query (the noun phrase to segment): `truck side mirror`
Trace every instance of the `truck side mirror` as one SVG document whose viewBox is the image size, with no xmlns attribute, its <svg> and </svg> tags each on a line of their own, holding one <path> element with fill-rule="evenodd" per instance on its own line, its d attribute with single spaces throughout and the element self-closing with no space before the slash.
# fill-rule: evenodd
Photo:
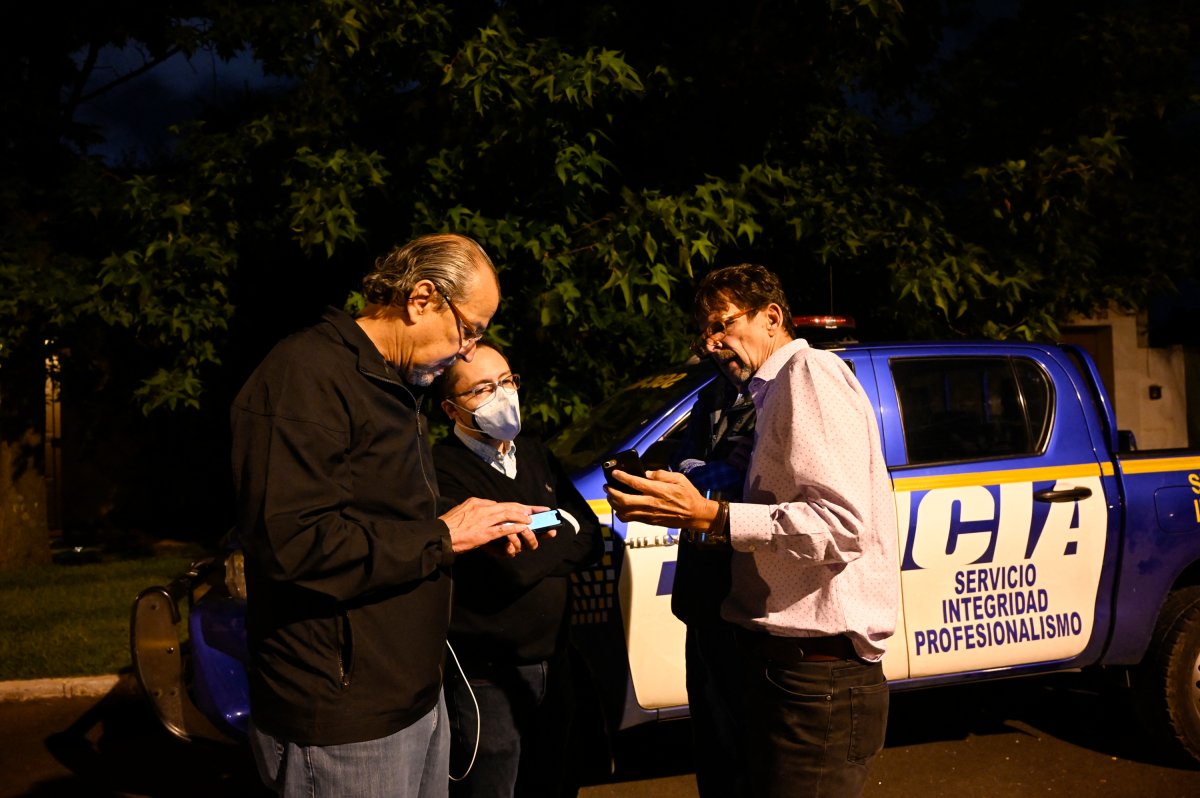
<svg viewBox="0 0 1200 798">
<path fill-rule="evenodd" d="M 1117 435 L 1118 451 L 1137 451 L 1136 439 L 1133 430 L 1118 430 Z"/>
</svg>

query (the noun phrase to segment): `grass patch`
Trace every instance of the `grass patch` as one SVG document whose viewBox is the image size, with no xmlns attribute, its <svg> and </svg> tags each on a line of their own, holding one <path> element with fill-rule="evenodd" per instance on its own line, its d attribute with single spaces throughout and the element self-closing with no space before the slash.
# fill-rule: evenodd
<svg viewBox="0 0 1200 798">
<path fill-rule="evenodd" d="M 165 584 L 188 567 L 195 551 L 183 555 L 112 560 L 83 564 L 55 564 L 31 568 L 15 573 L 0 573 L 0 680 L 86 676 L 114 673 L 131 665 L 129 645 L 131 607 L 135 596 L 146 586 Z"/>
</svg>

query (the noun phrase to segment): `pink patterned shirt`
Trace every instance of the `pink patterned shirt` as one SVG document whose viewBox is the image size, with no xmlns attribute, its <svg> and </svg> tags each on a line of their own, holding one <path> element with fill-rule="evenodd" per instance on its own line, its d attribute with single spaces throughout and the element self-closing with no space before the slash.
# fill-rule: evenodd
<svg viewBox="0 0 1200 798">
<path fill-rule="evenodd" d="M 752 457 L 746 479 L 743 503 L 730 504 L 730 532 L 733 549 L 732 589 L 722 608 L 722 616 L 745 627 L 787 637 L 847 634 L 861 658 L 875 662 L 884 655 L 886 640 L 894 633 L 899 599 L 899 567 L 894 503 L 873 408 L 857 379 L 840 357 L 798 339 L 779 348 L 758 370 L 748 386 L 758 413 Z"/>
</svg>

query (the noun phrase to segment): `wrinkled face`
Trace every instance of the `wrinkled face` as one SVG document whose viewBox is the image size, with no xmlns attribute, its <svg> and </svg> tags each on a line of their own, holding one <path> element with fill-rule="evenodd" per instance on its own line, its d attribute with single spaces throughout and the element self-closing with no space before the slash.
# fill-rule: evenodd
<svg viewBox="0 0 1200 798">
<path fill-rule="evenodd" d="M 732 302 L 727 302 L 725 306 L 715 311 L 707 318 L 705 327 L 700 332 L 705 350 L 732 381 L 741 386 L 745 385 L 773 351 L 778 342 L 775 338 L 779 329 L 780 308 L 773 304 L 764 309 L 756 310 L 745 309 Z"/>
<path fill-rule="evenodd" d="M 499 303 L 499 289 L 489 272 L 481 267 L 461 298 L 453 298 L 445 294 L 446 289 L 424 280 L 413 293 L 423 292 L 431 300 L 435 296 L 441 301 L 434 310 L 435 302 L 429 301 L 425 311 L 414 316 L 412 355 L 404 376 L 409 384 L 426 387 L 457 359 L 470 361 L 475 353 L 475 344 L 483 334 Z"/>
</svg>

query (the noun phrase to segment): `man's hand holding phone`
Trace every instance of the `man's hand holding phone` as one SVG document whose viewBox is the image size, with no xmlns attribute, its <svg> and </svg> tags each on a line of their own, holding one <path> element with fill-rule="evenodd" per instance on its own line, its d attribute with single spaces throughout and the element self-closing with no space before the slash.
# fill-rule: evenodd
<svg viewBox="0 0 1200 798">
<path fill-rule="evenodd" d="M 608 486 L 621 492 L 637 494 L 638 490 L 627 483 L 621 481 L 613 476 L 613 471 L 620 471 L 644 479 L 646 475 L 646 470 L 638 452 L 631 449 L 619 452 L 606 459 L 602 464 L 602 469 Z"/>
<path fill-rule="evenodd" d="M 618 518 L 627 523 L 631 521 L 674 528 L 706 528 L 717 515 L 718 502 L 704 498 L 686 476 L 665 470 L 646 471 L 636 451 L 628 450 L 615 454 L 603 462 L 608 500 Z M 622 471 L 622 477 L 613 476 L 615 471 Z"/>
<path fill-rule="evenodd" d="M 511 502 L 498 502 L 472 497 L 440 516 L 449 528 L 454 553 L 471 550 L 501 538 L 507 538 L 504 551 L 510 556 L 515 556 L 519 551 L 538 548 L 537 532 L 531 529 L 531 516 L 551 509 L 544 506 L 534 506 Z M 553 536 L 553 528 L 541 533 Z"/>
</svg>

